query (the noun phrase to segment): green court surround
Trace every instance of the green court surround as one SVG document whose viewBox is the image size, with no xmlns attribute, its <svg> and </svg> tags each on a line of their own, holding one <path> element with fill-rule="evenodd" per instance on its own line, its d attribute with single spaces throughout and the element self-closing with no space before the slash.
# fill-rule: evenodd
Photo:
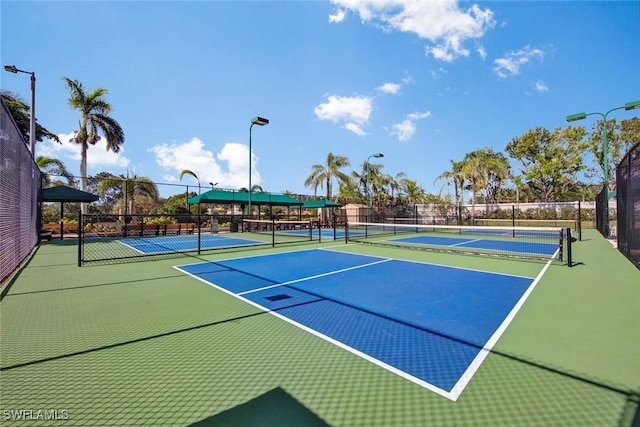
<svg viewBox="0 0 640 427">
<path fill-rule="evenodd" d="M 274 418 L 269 405 L 258 405 L 277 390 L 300 416 L 331 425 L 391 426 L 442 425 L 541 426 L 629 426 L 639 421 L 640 381 L 640 272 L 593 229 L 583 231 L 583 241 L 574 244 L 574 267 L 551 265 L 527 301 L 456 403 L 380 368 L 294 326 L 175 270 L 173 265 L 274 252 L 269 248 L 113 264 L 78 267 L 75 240 L 43 242 L 23 270 L 7 285 L 11 286 L 0 304 L 0 414 L 2 426 L 49 425 L 79 426 L 98 425 L 223 425 L 225 420 L 255 425 L 264 409 L 264 421 Z M 544 263 L 389 249 L 325 241 L 274 249 L 280 251 L 319 247 L 529 276 L 538 275 Z M 69 418 L 45 421 L 32 418 L 42 413 Z M 31 421 L 15 419 L 29 410 Z M 252 414 L 239 410 L 251 406 Z"/>
</svg>

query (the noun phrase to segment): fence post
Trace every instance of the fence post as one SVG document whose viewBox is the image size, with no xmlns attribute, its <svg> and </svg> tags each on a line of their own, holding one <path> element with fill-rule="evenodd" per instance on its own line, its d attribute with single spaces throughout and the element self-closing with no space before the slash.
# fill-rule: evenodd
<svg viewBox="0 0 640 427">
<path fill-rule="evenodd" d="M 82 247 L 84 232 L 82 212 L 79 209 L 78 216 L 78 267 L 82 267 Z"/>
<path fill-rule="evenodd" d="M 577 225 L 579 241 L 582 241 L 582 226 L 581 207 L 581 201 L 578 201 L 577 223 Z"/>
<path fill-rule="evenodd" d="M 572 267 L 572 242 L 571 229 L 569 226 L 566 230 L 567 251 L 567 263 L 569 267 Z"/>
<path fill-rule="evenodd" d="M 197 254 L 200 255 L 201 253 L 201 217 L 200 210 L 198 210 L 197 223 L 198 235 L 197 239 L 198 243 L 197 248 Z"/>
</svg>

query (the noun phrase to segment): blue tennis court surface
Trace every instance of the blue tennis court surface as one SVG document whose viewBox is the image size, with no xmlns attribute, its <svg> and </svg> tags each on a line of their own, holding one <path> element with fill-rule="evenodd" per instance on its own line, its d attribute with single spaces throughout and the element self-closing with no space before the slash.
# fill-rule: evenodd
<svg viewBox="0 0 640 427">
<path fill-rule="evenodd" d="M 506 240 L 486 239 L 472 238 L 450 237 L 428 236 L 414 236 L 414 237 L 394 239 L 391 241 L 438 246 L 453 246 L 513 252 L 524 254 L 530 253 L 535 254 L 546 255 L 553 258 L 560 245 L 556 244 L 513 240 L 514 241 Z"/>
<path fill-rule="evenodd" d="M 453 400 L 457 398 L 537 282 L 533 278 L 507 275 L 378 257 L 315 249 L 310 250 L 184 265 L 176 268 L 267 311 L 418 384 Z"/>
<path fill-rule="evenodd" d="M 171 236 L 140 238 L 128 238 L 120 239 L 119 242 L 141 253 L 148 254 L 160 254 L 178 251 L 193 250 L 197 250 L 198 246 L 198 235 L 187 235 L 185 236 Z M 232 237 L 225 235 L 201 235 L 201 249 L 210 249 L 215 248 L 247 246 L 261 244 L 265 244 L 265 242 L 255 240 Z"/>
</svg>

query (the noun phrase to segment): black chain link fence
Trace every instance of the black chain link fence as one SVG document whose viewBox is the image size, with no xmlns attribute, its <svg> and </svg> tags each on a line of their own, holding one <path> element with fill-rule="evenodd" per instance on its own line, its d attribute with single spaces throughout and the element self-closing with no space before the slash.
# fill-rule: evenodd
<svg viewBox="0 0 640 427">
<path fill-rule="evenodd" d="M 0 111 L 0 283 L 2 283 L 15 271 L 31 252 L 38 242 L 39 236 L 39 200 L 41 191 L 41 178 L 40 173 L 25 142 L 4 101 L 0 100 L 1 104 Z"/>
<path fill-rule="evenodd" d="M 596 228 L 603 236 L 607 238 L 610 234 L 609 223 L 609 219 L 608 192 L 606 188 L 603 188 L 601 192 L 596 196 Z"/>
<path fill-rule="evenodd" d="M 240 216 L 218 215 L 179 215 L 137 214 L 129 215 L 107 214 L 78 214 L 78 266 L 93 262 L 119 262 L 151 257 L 155 258 L 187 253 L 200 253 L 204 251 L 219 250 L 233 251 L 255 247 L 306 243 L 321 240 L 319 224 L 309 221 L 291 221 L 271 219 L 267 220 L 247 220 Z"/>
<path fill-rule="evenodd" d="M 619 250 L 632 262 L 640 269 L 640 142 L 632 147 L 619 164 L 616 170 L 617 194 L 617 245 Z"/>
</svg>

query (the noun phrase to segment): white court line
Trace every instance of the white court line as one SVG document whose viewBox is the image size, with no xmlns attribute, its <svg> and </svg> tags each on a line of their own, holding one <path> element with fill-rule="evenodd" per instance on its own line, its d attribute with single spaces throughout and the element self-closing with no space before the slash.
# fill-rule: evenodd
<svg viewBox="0 0 640 427">
<path fill-rule="evenodd" d="M 183 270 L 178 266 L 174 266 L 174 268 L 206 284 L 244 301 L 289 323 L 299 328 L 358 356 L 403 378 L 453 401 L 457 400 L 461 394 L 501 336 L 504 333 L 553 261 L 553 258 L 548 261 L 535 279 L 529 277 L 437 264 L 418 261 L 402 260 L 398 261 L 417 263 L 470 271 L 529 279 L 534 279 L 527 289 L 500 325 L 481 349 L 457 382 L 451 390 L 447 391 L 371 356 L 344 343 L 293 320 L 279 313 L 250 300 L 243 296 L 257 291 L 286 285 L 292 283 L 308 280 L 341 272 L 391 261 L 396 259 L 346 252 L 355 255 L 360 255 L 375 258 L 380 258 L 380 261 L 370 263 L 305 278 L 239 293 L 235 293 L 189 272 Z M 311 250 L 325 250 L 330 252 L 345 253 L 341 251 L 336 251 L 330 248 L 310 249 Z M 261 257 L 270 255 L 257 255 L 245 258 Z M 189 265 L 204 264 L 202 263 L 195 263 Z"/>
<path fill-rule="evenodd" d="M 454 269 L 461 270 L 484 273 L 502 276 L 507 276 L 512 277 L 523 278 L 527 279 L 534 280 L 534 277 L 529 276 L 517 275 L 509 273 L 504 273 L 487 270 L 482 270 L 473 268 L 454 266 L 446 264 L 440 264 L 431 262 L 412 260 L 403 259 L 395 258 L 387 258 L 391 260 L 429 265 Z M 328 252 L 346 253 L 360 255 L 362 255 L 357 253 L 335 250 L 335 246 L 331 248 L 319 248 L 316 250 L 330 251 Z M 388 259 L 373 255 L 364 255 L 370 257 L 375 258 Z M 349 245 L 341 245 L 339 246 L 349 247 Z"/>
<path fill-rule="evenodd" d="M 471 239 L 473 240 L 468 240 L 463 242 L 459 242 L 459 243 L 448 245 L 450 247 L 461 245 L 463 245 L 467 244 L 484 240 L 485 239 Z"/>
<path fill-rule="evenodd" d="M 174 266 L 174 268 L 208 285 L 237 298 L 255 307 L 280 319 L 305 331 L 370 362 L 403 378 L 440 395 L 454 401 L 458 398 L 452 398 L 451 393 L 384 362 L 371 356 L 368 354 L 347 345 L 342 342 L 322 333 L 303 324 L 297 322 L 277 312 L 252 301 L 248 299 L 200 277 L 183 270 L 179 266 Z"/>
<path fill-rule="evenodd" d="M 544 267 L 521 297 L 505 319 L 490 338 L 477 355 L 452 389 L 450 393 L 455 401 L 465 388 L 484 360 L 488 355 L 514 318 L 527 299 L 551 264 L 553 260 L 549 260 Z"/>
<path fill-rule="evenodd" d="M 329 272 L 307 277 L 290 281 L 272 285 L 260 288 L 253 289 L 248 291 L 237 293 L 237 295 L 244 295 L 264 290 L 296 283 L 314 279 L 317 278 L 331 275 L 341 273 L 347 271 L 370 266 L 390 261 L 393 259 L 389 258 L 388 259 L 384 259 L 370 263 L 360 265 L 346 268 Z"/>
</svg>

